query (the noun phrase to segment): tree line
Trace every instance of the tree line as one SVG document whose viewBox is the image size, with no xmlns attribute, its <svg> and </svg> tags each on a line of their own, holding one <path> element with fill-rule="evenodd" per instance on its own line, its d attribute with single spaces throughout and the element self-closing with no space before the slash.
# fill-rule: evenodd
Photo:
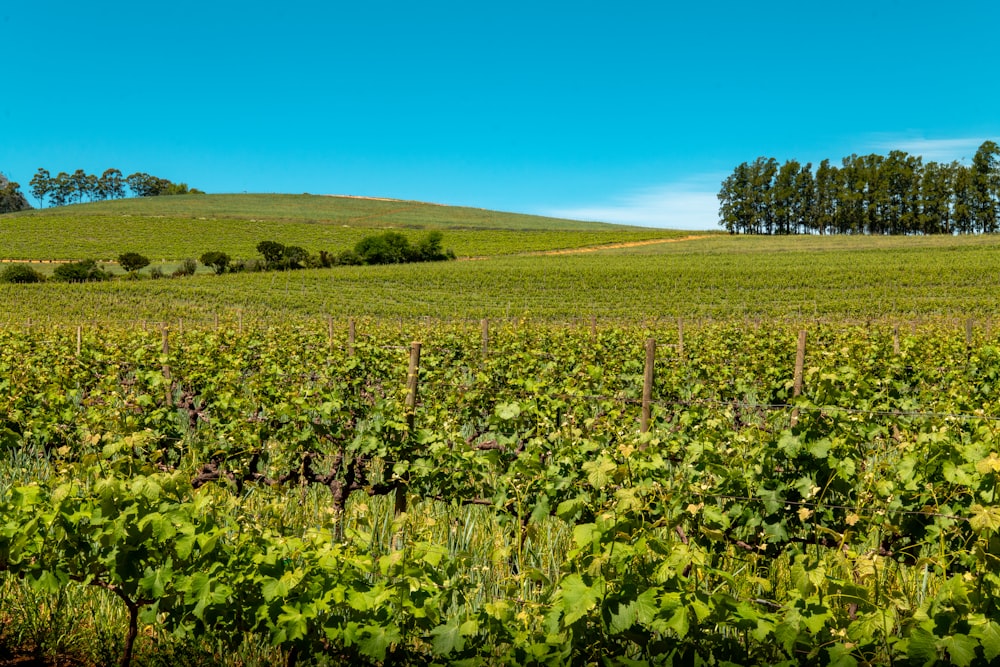
<svg viewBox="0 0 1000 667">
<path fill-rule="evenodd" d="M 199 259 L 201 264 L 216 274 L 349 266 L 442 261 L 455 259 L 455 252 L 443 248 L 443 234 L 435 229 L 415 244 L 411 244 L 405 235 L 394 231 L 365 236 L 352 248 L 336 253 L 321 250 L 318 254 L 312 254 L 300 246 L 286 245 L 270 240 L 262 241 L 255 247 L 264 259 L 234 260 L 226 253 L 219 251 L 204 252 Z M 92 259 L 63 263 L 54 269 L 52 277 L 56 281 L 80 283 L 105 281 L 115 277 Z M 6 265 L 0 273 L 0 283 L 36 283 L 45 281 L 46 277 L 26 262 Z M 129 279 L 138 279 L 140 271 L 152 263 L 148 257 L 133 251 L 118 254 L 117 262 Z M 192 258 L 182 259 L 170 275 L 175 278 L 196 274 L 198 262 Z M 160 267 L 154 266 L 149 273 L 150 278 L 161 278 L 166 276 Z"/>
<path fill-rule="evenodd" d="M 1000 231 L 1000 148 L 994 141 L 985 141 L 978 149 L 971 164 L 928 162 L 902 151 L 892 151 L 886 156 L 875 154 L 843 157 L 840 168 L 824 159 L 814 171 L 811 164 L 790 160 L 781 165 L 773 158 L 760 157 L 751 163 L 743 162 L 722 183 L 719 194 L 719 224 L 731 233 L 762 234 L 926 234 L 991 233 Z"/>
<path fill-rule="evenodd" d="M 82 203 L 85 198 L 89 201 L 95 201 L 124 198 L 128 196 L 139 197 L 185 194 L 203 194 L 200 190 L 189 188 L 186 183 L 174 183 L 169 180 L 141 172 L 134 173 L 126 177 L 120 170 L 112 168 L 106 170 L 99 176 L 77 169 L 73 173 L 59 172 L 54 178 L 45 168 L 39 168 L 29 183 L 32 195 L 38 200 L 40 206 L 44 207 L 47 198 L 50 206 L 60 206 L 73 203 Z"/>
</svg>

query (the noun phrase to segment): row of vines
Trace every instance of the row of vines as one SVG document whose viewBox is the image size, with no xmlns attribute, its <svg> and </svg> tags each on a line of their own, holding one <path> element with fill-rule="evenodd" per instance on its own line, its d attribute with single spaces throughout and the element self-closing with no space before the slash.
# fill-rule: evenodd
<svg viewBox="0 0 1000 667">
<path fill-rule="evenodd" d="M 631 326 L 568 328 L 522 321 L 491 330 L 487 348 L 478 329 L 437 324 L 423 329 L 420 363 L 408 383 L 409 342 L 395 325 L 370 324 L 354 341 L 324 328 L 282 327 L 174 331 L 165 346 L 160 331 L 110 329 L 83 333 L 54 326 L 0 331 L 0 586 L 0 640 L 12 633 L 11 590 L 52 597 L 83 589 L 113 600 L 122 612 L 113 629 L 118 664 L 141 662 L 142 648 L 209 638 L 231 651 L 261 643 L 287 664 L 920 664 L 992 664 L 1000 655 L 1000 509 L 995 505 L 1000 468 L 1000 341 L 945 326 L 898 334 L 875 327 L 811 327 L 800 395 L 794 395 L 795 328 L 710 325 L 682 331 Z M 658 339 L 649 429 L 640 431 L 645 339 Z"/>
</svg>

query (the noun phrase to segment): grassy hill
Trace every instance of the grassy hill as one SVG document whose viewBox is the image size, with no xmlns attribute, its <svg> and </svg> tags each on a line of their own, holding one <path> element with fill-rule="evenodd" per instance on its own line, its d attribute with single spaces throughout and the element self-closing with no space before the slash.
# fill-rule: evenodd
<svg viewBox="0 0 1000 667">
<path fill-rule="evenodd" d="M 0 259 L 37 260 L 94 258 L 108 261 L 123 252 L 135 251 L 161 261 L 199 256 L 208 250 L 219 250 L 238 258 L 256 257 L 256 243 L 265 240 L 301 246 L 314 253 L 320 250 L 339 251 L 353 246 L 361 237 L 382 229 L 395 229 L 415 238 L 432 229 L 445 231 L 445 245 L 460 256 L 491 256 L 678 236 L 678 231 L 630 227 L 405 201 L 305 195 L 190 195 L 109 201 L 45 209 L 0 216 Z"/>
<path fill-rule="evenodd" d="M 201 320 L 232 318 L 237 309 L 252 318 L 271 321 L 332 316 L 415 318 L 529 317 L 563 319 L 598 317 L 637 320 L 678 317 L 911 321 L 918 318 L 991 318 L 997 313 L 996 292 L 1000 274 L 1000 237 L 986 235 L 958 237 L 749 237 L 643 229 L 408 202 L 286 195 L 207 195 L 100 203 L 0 216 L 0 255 L 23 259 L 109 258 L 130 249 L 160 260 L 196 257 L 207 250 L 222 250 L 236 257 L 256 257 L 255 245 L 262 239 L 303 246 L 311 251 L 345 249 L 372 231 L 392 228 L 417 238 L 430 229 L 444 229 L 445 244 L 467 261 L 411 265 L 353 267 L 87 284 L 0 285 L 0 320 L 19 327 L 26 319 L 64 321 Z M 604 247 L 599 252 L 579 252 L 594 245 Z"/>
</svg>

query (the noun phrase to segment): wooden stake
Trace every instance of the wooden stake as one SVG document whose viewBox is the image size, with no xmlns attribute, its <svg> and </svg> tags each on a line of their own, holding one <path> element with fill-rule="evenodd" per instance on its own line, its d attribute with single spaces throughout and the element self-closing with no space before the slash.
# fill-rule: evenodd
<svg viewBox="0 0 1000 667">
<path fill-rule="evenodd" d="M 683 322 L 682 318 L 677 318 L 678 332 L 678 342 L 677 353 L 678 357 L 684 357 L 684 343 Z"/>
<path fill-rule="evenodd" d="M 173 405 L 172 386 L 172 381 L 171 372 L 169 364 L 164 363 L 162 369 L 166 386 L 166 403 L 169 407 Z M 162 329 L 162 355 L 169 355 L 168 330 L 165 324 Z"/>
<path fill-rule="evenodd" d="M 356 331 L 354 318 L 350 318 L 348 324 L 348 354 L 353 357 L 355 354 L 355 337 Z"/>
<path fill-rule="evenodd" d="M 806 344 L 806 330 L 800 330 L 798 336 L 798 342 L 796 356 L 793 385 L 793 397 L 797 397 L 802 393 L 803 383 L 804 363 Z M 798 414 L 798 409 L 793 409 L 790 426 L 793 427 L 797 424 Z"/>
<path fill-rule="evenodd" d="M 412 342 L 410 348 L 409 366 L 407 380 L 407 390 L 405 402 L 407 427 L 410 432 L 414 430 L 416 400 L 417 399 L 419 366 L 421 346 L 421 342 Z"/>
<path fill-rule="evenodd" d="M 900 349 L 899 328 L 896 324 L 893 331 L 893 352 L 897 357 L 900 353 Z"/>
<path fill-rule="evenodd" d="M 642 407 L 640 429 L 641 433 L 648 433 L 651 413 L 652 388 L 654 377 L 655 349 L 656 344 L 654 338 L 648 338 L 645 343 L 645 362 L 644 377 L 642 399 Z"/>
<path fill-rule="evenodd" d="M 82 345 L 82 326 L 78 324 L 76 331 L 76 354 L 78 357 L 81 355 Z"/>
<path fill-rule="evenodd" d="M 407 382 L 407 391 L 405 401 L 407 429 L 409 437 L 412 437 L 415 426 L 415 415 L 418 386 L 419 367 L 421 342 L 412 342 L 410 348 L 410 355 Z M 395 503 L 395 514 L 399 515 L 407 510 L 407 503 L 406 488 L 405 483 L 396 488 Z M 397 536 L 397 548 L 401 548 L 401 536 Z"/>
<path fill-rule="evenodd" d="M 484 359 L 488 356 L 489 344 L 489 322 L 487 318 L 483 318 L 481 321 L 481 354 Z"/>
</svg>

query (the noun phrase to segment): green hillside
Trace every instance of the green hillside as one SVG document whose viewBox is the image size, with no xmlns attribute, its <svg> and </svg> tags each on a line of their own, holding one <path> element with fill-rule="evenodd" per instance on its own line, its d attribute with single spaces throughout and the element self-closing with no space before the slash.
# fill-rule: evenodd
<svg viewBox="0 0 1000 667">
<path fill-rule="evenodd" d="M 38 260 L 91 258 L 109 260 L 123 252 L 134 251 L 162 261 L 198 256 L 209 250 L 220 250 L 238 258 L 256 257 L 256 244 L 264 239 L 303 247 L 312 252 L 348 249 L 365 235 L 381 229 L 397 229 L 415 239 L 431 228 L 446 231 L 445 245 L 460 256 L 492 256 L 679 236 L 677 231 L 629 227 L 405 201 L 305 195 L 191 195 L 119 200 L 67 206 L 0 216 L 0 259 Z"/>
</svg>

